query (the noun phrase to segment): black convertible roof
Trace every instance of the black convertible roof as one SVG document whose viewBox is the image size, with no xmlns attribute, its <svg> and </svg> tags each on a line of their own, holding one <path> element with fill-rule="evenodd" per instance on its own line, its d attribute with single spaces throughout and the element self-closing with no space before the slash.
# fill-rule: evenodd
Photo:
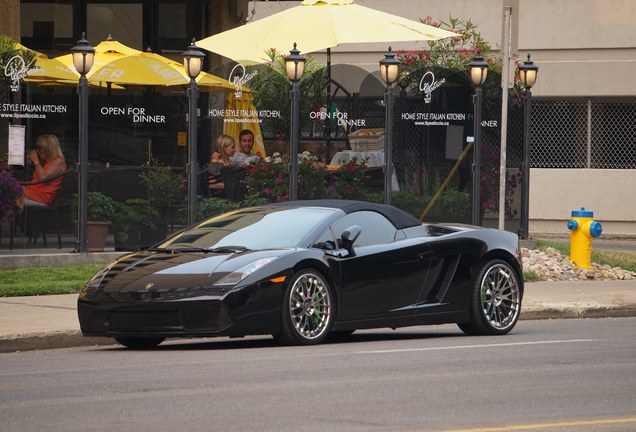
<svg viewBox="0 0 636 432">
<path fill-rule="evenodd" d="M 412 215 L 392 206 L 387 205 L 360 201 L 346 200 L 324 199 L 326 200 L 302 200 L 281 202 L 272 204 L 274 206 L 301 207 L 321 207 L 339 209 L 348 214 L 357 211 L 373 211 L 381 214 L 387 218 L 397 229 L 401 229 L 421 225 L 420 221 Z"/>
</svg>

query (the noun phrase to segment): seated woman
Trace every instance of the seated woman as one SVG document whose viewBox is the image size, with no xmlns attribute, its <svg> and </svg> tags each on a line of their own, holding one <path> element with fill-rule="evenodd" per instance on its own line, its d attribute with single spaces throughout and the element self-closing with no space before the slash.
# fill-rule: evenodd
<svg viewBox="0 0 636 432">
<path fill-rule="evenodd" d="M 23 187 L 24 191 L 24 206 L 49 206 L 53 204 L 57 193 L 62 183 L 62 175 L 49 181 L 41 181 L 46 179 L 60 175 L 66 171 L 66 163 L 57 136 L 50 134 L 46 134 L 38 137 L 36 141 L 36 150 L 32 150 L 27 154 L 27 159 L 33 163 L 34 169 L 32 180 Z"/>
<path fill-rule="evenodd" d="M 216 141 L 216 151 L 212 154 L 211 161 L 207 168 L 208 178 L 208 186 L 213 197 L 225 197 L 224 191 L 225 187 L 221 177 L 221 168 L 229 166 L 233 163 L 231 161 L 236 151 L 236 142 L 234 138 L 228 135 L 223 134 L 218 137 Z"/>
</svg>

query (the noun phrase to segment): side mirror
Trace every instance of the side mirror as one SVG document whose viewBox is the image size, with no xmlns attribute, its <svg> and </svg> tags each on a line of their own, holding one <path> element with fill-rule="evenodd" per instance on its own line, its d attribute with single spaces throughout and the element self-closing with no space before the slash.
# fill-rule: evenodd
<svg viewBox="0 0 636 432">
<path fill-rule="evenodd" d="M 359 237 L 362 231 L 360 227 L 356 225 L 352 225 L 345 230 L 341 235 L 340 242 L 339 242 L 341 247 L 347 250 L 350 256 L 355 256 L 355 252 L 353 248 L 354 243 Z"/>
</svg>

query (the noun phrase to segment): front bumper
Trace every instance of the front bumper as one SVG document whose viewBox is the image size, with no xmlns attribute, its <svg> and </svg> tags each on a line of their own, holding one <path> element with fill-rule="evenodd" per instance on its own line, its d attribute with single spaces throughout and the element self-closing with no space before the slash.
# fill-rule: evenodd
<svg viewBox="0 0 636 432">
<path fill-rule="evenodd" d="M 87 336 L 117 336 L 130 335 L 177 336 L 212 336 L 225 334 L 234 324 L 229 312 L 221 300 L 151 303 L 131 305 L 95 303 L 78 301 L 78 314 L 82 333 Z"/>
</svg>

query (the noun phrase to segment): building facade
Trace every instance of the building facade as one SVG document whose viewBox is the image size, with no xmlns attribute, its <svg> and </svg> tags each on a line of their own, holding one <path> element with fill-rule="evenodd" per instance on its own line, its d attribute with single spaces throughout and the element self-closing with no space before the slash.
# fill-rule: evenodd
<svg viewBox="0 0 636 432">
<path fill-rule="evenodd" d="M 357 0 L 359 4 L 415 20 L 429 16 L 443 21 L 451 17 L 469 19 L 476 24 L 481 35 L 493 46 L 501 46 L 505 5 L 512 6 L 513 52 L 522 60 L 529 52 L 540 69 L 533 95 L 530 162 L 530 232 L 568 233 L 565 224 L 572 211 L 583 207 L 594 212 L 596 219 L 603 223 L 605 235 L 636 235 L 636 124 L 636 81 L 632 78 L 636 65 L 636 2 L 629 0 L 409 0 Z M 246 20 L 256 20 L 301 3 L 297 1 L 264 1 L 174 0 L 169 2 L 133 1 L 92 2 L 88 1 L 56 1 L 45 4 L 29 0 L 9 0 L 2 3 L 1 33 L 18 37 L 25 45 L 51 55 L 68 52 L 84 29 L 97 41 L 114 32 L 120 41 L 138 49 L 150 48 L 165 55 L 177 57 L 193 36 L 198 39 L 240 24 Z M 331 63 L 353 65 L 371 71 L 376 71 L 388 44 L 352 44 L 331 49 Z M 393 49 L 426 49 L 426 42 L 393 44 Z M 209 69 L 222 62 L 217 56 L 210 56 Z M 326 61 L 325 53 L 311 53 L 319 61 Z"/>
</svg>

